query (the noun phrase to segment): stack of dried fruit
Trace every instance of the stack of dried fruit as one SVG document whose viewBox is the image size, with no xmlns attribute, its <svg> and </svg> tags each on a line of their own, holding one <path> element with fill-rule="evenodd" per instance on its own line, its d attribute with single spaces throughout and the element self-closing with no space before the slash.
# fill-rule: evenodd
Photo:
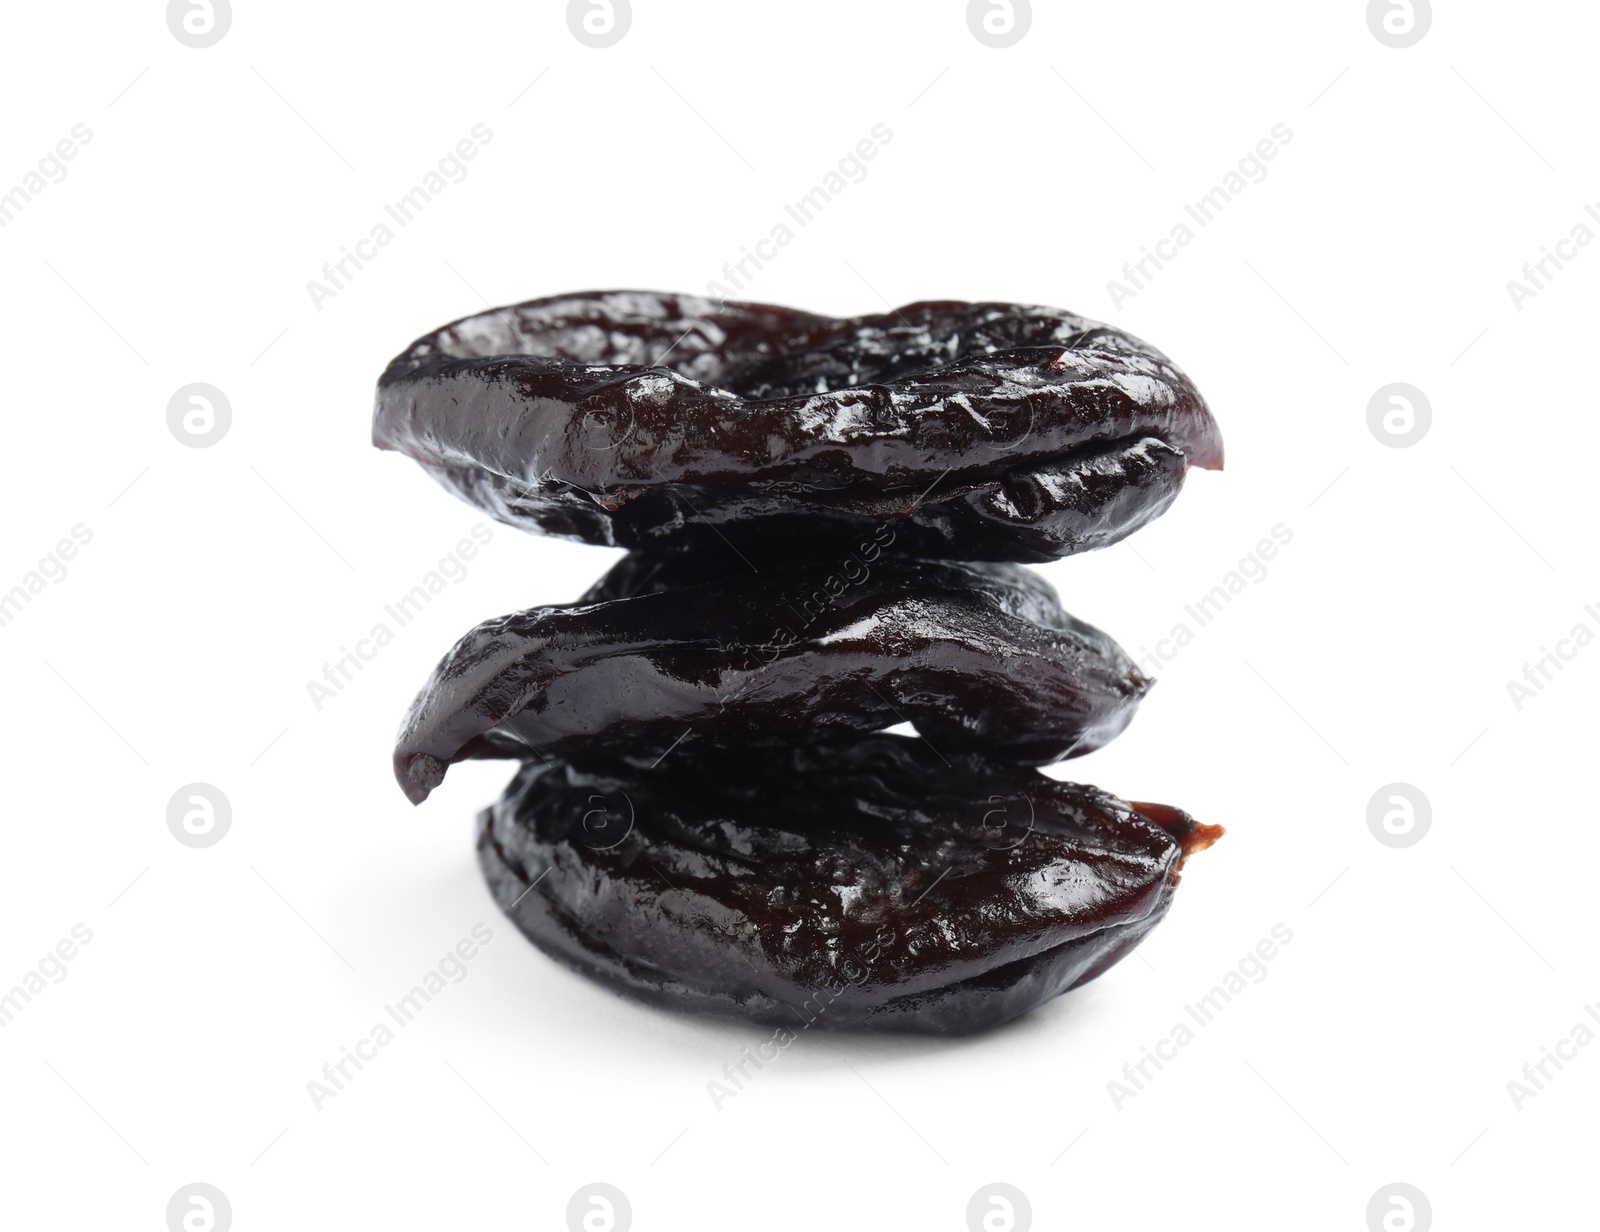
<svg viewBox="0 0 1600 1232">
<path fill-rule="evenodd" d="M 631 550 L 576 604 L 536 608 L 482 623 L 446 654 L 410 710 L 397 741 L 394 770 L 408 797 L 419 803 L 462 758 L 514 758 L 524 763 L 501 800 L 480 816 L 479 859 L 501 908 L 545 952 L 614 989 L 659 1005 L 781 1026 L 964 1033 L 1001 1023 L 1108 969 L 1164 917 L 1184 859 L 1222 833 L 1177 811 L 1050 779 L 1032 768 L 1095 749 L 1122 731 L 1150 682 L 1108 636 L 1064 613 L 1051 586 L 1013 561 L 1044 561 L 1116 542 L 1166 510 L 1191 466 L 1221 467 L 1221 439 L 1200 395 L 1168 358 L 1125 333 L 1057 310 L 1002 304 L 921 302 L 884 315 L 839 320 L 777 307 L 619 290 L 534 301 L 466 318 L 418 340 L 379 380 L 374 442 L 412 457 L 462 497 L 514 526 Z"/>
</svg>

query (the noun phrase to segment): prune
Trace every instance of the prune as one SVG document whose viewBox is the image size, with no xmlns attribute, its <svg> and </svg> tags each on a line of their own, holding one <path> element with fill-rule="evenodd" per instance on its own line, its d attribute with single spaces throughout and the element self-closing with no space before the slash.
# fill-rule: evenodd
<svg viewBox="0 0 1600 1232">
<path fill-rule="evenodd" d="M 441 662 L 415 702 L 396 745 L 396 774 L 415 803 L 425 798 L 450 763 L 472 756 L 580 756 L 588 749 L 630 752 L 651 762 L 666 749 L 692 757 L 707 748 L 832 739 L 910 722 L 939 750 L 975 749 L 1017 763 L 1044 764 L 1098 748 L 1124 729 L 1150 682 L 1110 637 L 1064 613 L 1044 579 L 1016 565 L 942 562 L 878 555 L 871 558 L 755 572 L 668 588 L 664 568 L 629 558 L 624 567 L 629 584 L 601 582 L 599 590 L 619 596 L 594 602 L 538 608 L 485 622 L 462 638 Z"/>
<path fill-rule="evenodd" d="M 836 320 L 784 308 L 621 290 L 538 300 L 465 318 L 420 339 L 391 363 L 379 382 L 373 441 L 411 456 L 455 492 L 505 522 L 592 543 L 635 547 L 694 528 L 713 528 L 738 543 L 867 534 L 879 523 L 893 523 L 902 550 L 943 558 L 1041 561 L 1114 543 L 1166 510 L 1190 466 L 1221 467 L 1221 438 L 1204 402 L 1187 377 L 1159 351 L 1111 327 L 1054 309 L 991 303 L 927 302 L 872 316 Z"/>
<path fill-rule="evenodd" d="M 1175 809 L 1139 804 L 966 753 L 944 760 L 913 739 L 880 733 L 838 750 L 803 744 L 753 755 L 680 760 L 661 770 L 583 769 L 562 761 L 525 764 L 500 801 L 479 816 L 479 859 L 498 904 L 539 948 L 604 985 L 655 1005 L 777 1026 L 965 1034 L 998 1025 L 1101 973 L 1134 947 L 1166 914 L 1184 859 L 1219 834 Z"/>
<path fill-rule="evenodd" d="M 523 762 L 503 798 L 480 816 L 479 863 L 501 908 L 546 953 L 618 991 L 666 1007 L 780 1026 L 963 1034 L 1001 1023 L 1108 969 L 1165 916 L 1184 859 L 1222 834 L 1169 806 L 1127 803 L 1094 788 L 1058 782 L 1030 768 L 1093 750 L 1123 731 L 1150 683 L 1112 639 L 1063 611 L 1052 587 L 1015 561 L 1045 561 L 1114 542 L 1165 511 L 1192 466 L 1221 467 L 1222 442 L 1203 400 L 1170 360 L 1127 334 L 1054 309 L 935 301 L 845 321 L 774 307 L 638 292 L 604 292 L 539 300 L 466 318 L 421 339 L 391 363 L 379 383 L 374 443 L 412 455 L 449 488 L 514 526 L 632 549 L 576 603 L 534 608 L 481 623 L 447 654 L 413 704 L 397 739 L 393 770 L 410 800 L 423 801 L 455 761 L 492 756 Z"/>
</svg>

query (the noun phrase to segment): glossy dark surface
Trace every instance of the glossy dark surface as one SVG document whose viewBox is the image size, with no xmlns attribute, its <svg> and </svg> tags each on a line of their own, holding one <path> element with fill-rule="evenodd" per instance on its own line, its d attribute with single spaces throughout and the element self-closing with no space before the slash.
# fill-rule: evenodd
<svg viewBox="0 0 1600 1232">
<path fill-rule="evenodd" d="M 1115 543 L 1167 509 L 1190 466 L 1221 467 L 1222 441 L 1204 402 L 1186 376 L 1155 348 L 1108 326 L 1051 308 L 931 301 L 868 317 L 833 319 L 784 308 L 617 290 L 538 300 L 465 318 L 419 340 L 393 361 L 379 382 L 373 441 L 416 459 L 457 494 L 511 524 L 594 543 L 635 547 L 697 527 L 714 527 L 738 541 L 861 535 L 886 522 L 895 527 L 903 550 L 954 559 L 1046 560 Z"/>
<path fill-rule="evenodd" d="M 497 901 L 523 932 L 550 955 L 620 992 L 665 1007 L 779 1026 L 965 1034 L 996 1026 L 1099 974 L 1132 948 L 1166 913 L 1185 857 L 1220 834 L 1173 809 L 1126 803 L 1105 793 L 971 755 L 942 758 L 917 740 L 878 734 L 839 750 L 804 744 L 763 754 L 689 760 L 656 769 L 580 769 L 563 762 L 525 765 L 500 802 L 480 816 L 478 856 Z"/>
<path fill-rule="evenodd" d="M 396 774 L 414 803 L 424 799 L 450 763 L 474 756 L 557 757 L 602 750 L 611 758 L 649 764 L 671 746 L 675 757 L 698 757 L 708 750 L 847 738 L 909 720 L 941 751 L 974 750 L 1024 764 L 1044 764 L 1100 747 L 1124 729 L 1150 682 L 1108 636 L 1062 612 L 1051 586 L 1018 565 L 934 562 L 891 556 L 870 540 L 849 557 L 786 569 L 770 567 L 680 586 L 669 585 L 694 557 L 674 552 L 632 553 L 596 590 L 616 596 L 581 605 L 537 608 L 486 622 L 463 637 L 441 662 L 414 704 L 396 744 Z"/>
<path fill-rule="evenodd" d="M 1013 562 L 1047 560 L 1115 542 L 1166 510 L 1191 466 L 1221 466 L 1221 440 L 1200 395 L 1164 355 L 1121 332 L 1056 310 L 1001 304 L 921 303 L 884 315 L 840 321 L 784 308 L 636 292 L 604 292 L 531 302 L 467 318 L 419 340 L 380 380 L 373 439 L 414 458 L 455 492 L 515 526 L 633 549 L 578 600 L 488 620 L 457 641 L 415 700 L 395 744 L 394 774 L 417 804 L 464 758 L 509 758 L 523 763 L 503 799 L 480 816 L 479 859 L 496 901 L 545 953 L 619 992 L 664 1007 L 780 1026 L 963 1034 L 998 1025 L 1099 974 L 1131 950 L 1167 911 L 1183 860 L 1222 834 L 1165 805 L 1129 804 L 1094 788 L 1057 782 L 1030 769 L 1100 747 L 1125 728 L 1150 683 L 1109 636 L 1066 614 L 1049 584 Z M 914 738 L 881 731 L 909 721 Z"/>
</svg>

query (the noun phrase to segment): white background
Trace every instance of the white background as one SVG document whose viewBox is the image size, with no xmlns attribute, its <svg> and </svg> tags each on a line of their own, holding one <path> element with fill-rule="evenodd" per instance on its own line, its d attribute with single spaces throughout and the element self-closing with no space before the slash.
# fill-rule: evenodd
<svg viewBox="0 0 1600 1232">
<path fill-rule="evenodd" d="M 1001 1180 L 1028 1194 L 1037 1228 L 1365 1229 L 1368 1199 L 1392 1181 L 1421 1188 L 1441 1229 L 1567 1226 L 1588 1197 L 1600 1047 L 1587 1046 L 1518 1110 L 1506 1086 L 1600 1002 L 1593 952 L 1593 645 L 1518 710 L 1506 686 L 1600 604 L 1592 537 L 1596 245 L 1518 307 L 1505 285 L 1600 203 L 1593 135 L 1592 6 L 1449 3 L 1416 46 L 1395 51 L 1370 34 L 1362 3 L 1037 4 L 1028 36 L 1005 51 L 978 42 L 959 2 L 637 3 L 627 37 L 600 51 L 571 36 L 560 3 L 237 4 L 227 37 L 201 51 L 179 44 L 152 2 L 8 9 L 0 190 L 17 183 L 80 122 L 93 140 L 0 231 L 7 471 L 0 591 L 10 589 L 80 523 L 93 540 L 2 629 L 8 851 L 0 876 L 0 986 L 10 987 L 81 922 L 94 937 L 0 1032 L 6 1208 L 17 1227 L 161 1229 L 174 1191 L 201 1180 L 229 1196 L 235 1228 L 563 1228 L 570 1195 L 597 1179 L 628 1194 L 636 1229 L 962 1228 L 975 1190 Z M 306 687 L 483 518 L 367 439 L 372 384 L 389 357 L 420 333 L 484 306 L 592 286 L 702 290 L 881 122 L 893 141 L 745 290 L 749 297 L 845 315 L 928 297 L 1038 301 L 1113 320 L 1169 352 L 1209 396 L 1229 447 L 1225 473 L 1197 472 L 1168 516 L 1118 548 L 1044 567 L 1071 609 L 1142 654 L 1280 522 L 1293 543 L 1170 663 L 1131 731 L 1065 772 L 1131 798 L 1174 802 L 1230 833 L 1190 865 L 1168 922 L 1105 978 L 989 1036 L 958 1041 L 806 1035 L 718 1110 L 705 1085 L 767 1033 L 636 1008 L 564 971 L 520 939 L 490 902 L 472 860 L 471 819 L 511 774 L 503 763 L 465 765 L 419 810 L 391 782 L 389 744 L 405 705 L 450 642 L 485 616 L 575 597 L 615 555 L 497 527 L 483 554 L 319 711 Z M 446 992 L 319 1112 L 305 1087 L 477 923 L 495 938 Z M 493 140 L 396 240 L 319 310 L 306 286 L 480 122 Z M 1294 942 L 1120 1111 L 1106 1087 L 1279 922 Z M 1107 286 L 1279 123 L 1294 139 L 1147 287 L 1115 307 Z M 225 792 L 234 820 L 220 844 L 196 851 L 168 833 L 167 800 L 196 780 Z M 186 448 L 166 427 L 167 399 L 193 381 L 225 391 L 233 426 L 212 448 Z M 1396 380 L 1425 391 L 1434 419 L 1421 443 L 1397 450 L 1368 431 L 1368 398 Z M 1397 780 L 1431 800 L 1432 830 L 1406 850 L 1375 841 L 1367 801 Z"/>
</svg>

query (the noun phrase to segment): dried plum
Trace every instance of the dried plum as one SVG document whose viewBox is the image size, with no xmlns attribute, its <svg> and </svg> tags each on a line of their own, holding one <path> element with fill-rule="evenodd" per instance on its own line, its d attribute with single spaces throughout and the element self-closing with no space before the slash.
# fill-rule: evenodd
<svg viewBox="0 0 1600 1232">
<path fill-rule="evenodd" d="M 415 803 L 427 797 L 448 764 L 469 757 L 581 756 L 587 749 L 653 763 L 669 748 L 691 757 L 708 748 L 847 738 L 909 721 L 939 750 L 979 750 L 1019 764 L 1044 764 L 1100 747 L 1124 729 L 1150 682 L 1108 636 L 1064 612 L 1044 579 L 1016 565 L 930 561 L 864 552 L 839 562 L 737 574 L 673 588 L 635 552 L 622 567 L 635 587 L 653 589 L 575 605 L 537 608 L 485 622 L 464 636 L 441 662 L 417 699 L 396 744 L 396 774 Z M 607 594 L 627 587 L 601 582 Z"/>
<path fill-rule="evenodd" d="M 598 544 L 633 547 L 706 526 L 745 540 L 867 534 L 876 523 L 894 523 L 902 550 L 943 558 L 1041 561 L 1114 543 L 1167 509 L 1190 466 L 1221 467 L 1222 441 L 1205 403 L 1186 376 L 1161 352 L 1109 326 L 1054 309 L 993 303 L 927 302 L 872 316 L 836 320 L 784 308 L 616 290 L 537 300 L 465 318 L 421 338 L 392 362 L 379 381 L 373 441 L 410 456 L 464 498 L 510 524 Z"/>
<path fill-rule="evenodd" d="M 526 764 L 498 803 L 479 817 L 479 859 L 497 902 L 540 949 L 615 990 L 658 1006 L 790 1028 L 970 1033 L 1007 1021 L 1104 971 L 1137 944 L 1166 914 L 1185 858 L 1219 834 L 1175 809 L 1124 802 L 1103 792 L 965 754 L 946 761 L 911 738 L 876 734 L 841 750 L 802 744 L 755 755 L 681 761 L 668 770 L 581 769 L 562 761 Z"/>
</svg>

